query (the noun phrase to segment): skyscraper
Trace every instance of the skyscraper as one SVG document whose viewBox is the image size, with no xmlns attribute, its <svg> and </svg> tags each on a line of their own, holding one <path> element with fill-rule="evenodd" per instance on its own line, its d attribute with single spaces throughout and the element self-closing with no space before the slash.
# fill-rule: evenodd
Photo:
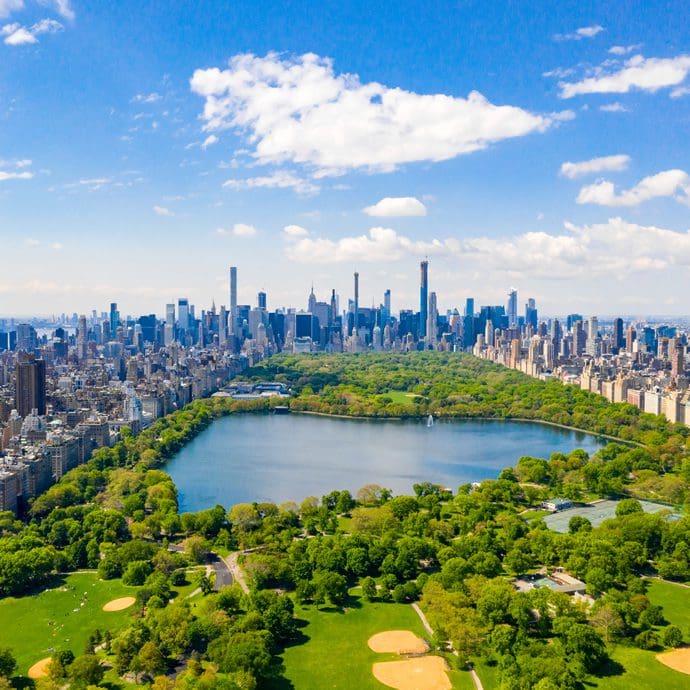
<svg viewBox="0 0 690 690">
<path fill-rule="evenodd" d="M 428 300 L 428 261 L 425 260 L 420 263 L 420 309 L 419 332 L 419 340 L 423 339 L 427 334 Z"/>
<path fill-rule="evenodd" d="M 259 309 L 266 310 L 267 306 L 267 296 L 265 292 L 261 291 L 258 294 L 258 300 L 257 298 L 258 307 Z"/>
<path fill-rule="evenodd" d="M 118 328 L 120 324 L 120 317 L 119 312 L 117 307 L 117 303 L 111 303 L 109 316 L 111 337 L 114 338 Z"/>
<path fill-rule="evenodd" d="M 22 417 L 29 415 L 33 409 L 37 410 L 39 415 L 46 415 L 46 376 L 45 361 L 30 357 L 18 362 L 16 368 L 15 402 L 18 413 Z"/>
<path fill-rule="evenodd" d="M 189 328 L 189 300 L 186 298 L 178 298 L 178 321 L 179 329 L 186 332 Z"/>
<path fill-rule="evenodd" d="M 624 340 L 623 331 L 623 321 L 620 317 L 613 320 L 613 341 L 612 343 L 615 353 L 619 352 L 623 347 Z"/>
<path fill-rule="evenodd" d="M 229 322 L 229 330 L 230 334 L 235 334 L 237 327 L 237 320 L 238 316 L 237 305 L 237 268 L 233 266 L 230 270 L 229 280 L 230 284 L 230 299 Z"/>
<path fill-rule="evenodd" d="M 432 291 L 429 296 L 428 310 L 428 314 L 426 328 L 426 339 L 430 345 L 435 345 L 437 341 L 437 327 L 438 319 L 437 300 L 436 293 Z"/>
<path fill-rule="evenodd" d="M 87 346 L 87 324 L 85 315 L 81 315 L 78 322 L 77 345 L 77 356 L 80 361 L 86 361 L 88 353 Z"/>
<path fill-rule="evenodd" d="M 175 318 L 175 307 L 174 303 L 166 304 L 166 319 L 164 333 L 164 342 L 165 346 L 169 346 L 174 340 Z"/>
<path fill-rule="evenodd" d="M 507 311 L 508 321 L 508 326 L 514 326 L 518 324 L 517 315 L 517 303 L 518 297 L 517 292 L 514 288 L 510 288 L 508 295 Z"/>
<path fill-rule="evenodd" d="M 354 314 L 353 331 L 356 331 L 358 327 L 359 307 L 359 273 L 355 271 L 354 276 Z"/>
</svg>

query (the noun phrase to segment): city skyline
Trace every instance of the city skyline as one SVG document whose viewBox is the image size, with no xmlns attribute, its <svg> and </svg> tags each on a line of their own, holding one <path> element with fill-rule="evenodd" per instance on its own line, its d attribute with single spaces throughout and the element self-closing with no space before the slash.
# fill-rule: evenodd
<svg viewBox="0 0 690 690">
<path fill-rule="evenodd" d="M 0 313 L 9 317 L 84 312 L 116 300 L 125 313 L 149 313 L 184 295 L 195 304 L 227 303 L 227 265 L 242 267 L 237 301 L 248 303 L 262 290 L 274 304 L 301 305 L 309 283 L 324 300 L 332 289 L 347 296 L 353 272 L 361 273 L 360 302 L 364 307 L 390 289 L 395 309 L 418 303 L 417 266 L 427 256 L 430 263 L 429 291 L 437 294 L 439 312 L 461 306 L 469 294 L 483 304 L 502 303 L 509 287 L 535 298 L 544 314 L 685 315 L 689 285 L 690 22 L 681 2 L 650 2 L 632 12 L 566 3 L 545 14 L 535 1 L 506 9 L 475 4 L 436 3 L 419 13 L 411 2 L 400 2 L 392 13 L 361 2 L 321 4 L 319 14 L 306 2 L 292 3 L 277 17 L 268 2 L 205 2 L 202 7 L 128 2 L 91 6 L 79 1 L 0 0 L 0 51 L 5 69 L 0 76 L 0 225 L 3 229 Z"/>
</svg>

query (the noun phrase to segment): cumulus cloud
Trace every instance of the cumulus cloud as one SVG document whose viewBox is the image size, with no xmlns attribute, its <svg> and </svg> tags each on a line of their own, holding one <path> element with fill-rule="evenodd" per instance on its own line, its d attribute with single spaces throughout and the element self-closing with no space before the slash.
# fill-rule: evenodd
<svg viewBox="0 0 690 690">
<path fill-rule="evenodd" d="M 312 238 L 306 237 L 286 247 L 286 254 L 289 259 L 302 263 L 329 264 L 347 262 L 390 262 L 400 260 L 406 256 L 447 255 L 451 252 L 449 244 L 435 239 L 430 242 L 416 241 L 398 234 L 394 229 L 380 227 L 372 227 L 367 234 L 342 238 L 335 240 L 324 238 Z"/>
<path fill-rule="evenodd" d="M 675 196 L 678 201 L 690 205 L 690 177 L 684 170 L 672 169 L 646 177 L 631 189 L 617 193 L 613 183 L 605 180 L 582 188 L 576 200 L 578 204 L 592 204 L 616 207 L 632 207 L 654 198 Z"/>
<path fill-rule="evenodd" d="M 518 107 L 494 105 L 478 92 L 471 92 L 466 99 L 442 94 L 426 95 L 390 87 L 374 82 L 362 83 L 357 75 L 335 73 L 332 60 L 311 53 L 289 59 L 271 52 L 264 57 L 244 53 L 233 57 L 226 69 L 196 69 L 190 83 L 192 91 L 206 99 L 202 116 L 207 132 L 231 128 L 243 133 L 255 159 L 264 164 L 298 163 L 313 167 L 318 175 L 336 175 L 349 170 L 390 171 L 402 164 L 420 161 L 441 161 L 484 148 L 495 142 L 546 130 L 558 119 L 554 116 L 534 114 Z"/>
<path fill-rule="evenodd" d="M 4 18 L 7 17 L 14 12 L 23 9 L 24 4 L 23 0 L 0 0 L 0 18 Z"/>
<path fill-rule="evenodd" d="M 679 98 L 690 94 L 690 86 L 681 86 L 683 87 L 678 87 L 672 90 L 670 94 L 671 98 Z"/>
<path fill-rule="evenodd" d="M 640 48 L 643 44 L 633 44 L 635 45 L 621 46 L 620 45 L 612 46 L 608 51 L 609 53 L 618 56 L 623 56 L 628 54 Z"/>
<path fill-rule="evenodd" d="M 364 213 L 370 216 L 377 217 L 394 217 L 425 216 L 427 213 L 427 208 L 423 203 L 414 197 L 385 197 L 375 204 L 362 209 Z"/>
<path fill-rule="evenodd" d="M 21 172 L 13 171 L 6 171 L 0 170 L 0 182 L 10 180 L 20 179 L 24 180 L 33 178 L 33 173 L 28 171 Z"/>
<path fill-rule="evenodd" d="M 152 92 L 147 94 L 145 93 L 136 94 L 131 100 L 132 103 L 144 103 L 149 104 L 154 103 L 161 100 L 161 95 L 157 92 Z"/>
<path fill-rule="evenodd" d="M 561 34 L 555 34 L 553 38 L 557 41 L 579 41 L 586 38 L 592 38 L 605 30 L 601 25 L 592 25 L 590 26 L 582 27 L 571 33 Z"/>
<path fill-rule="evenodd" d="M 611 102 L 613 103 L 604 104 L 599 107 L 599 110 L 603 112 L 611 112 L 613 113 L 628 112 L 628 108 L 625 107 L 622 103 L 618 102 Z"/>
<path fill-rule="evenodd" d="M 309 231 L 303 227 L 296 225 L 292 224 L 284 227 L 283 232 L 288 240 L 292 240 L 296 238 L 304 237 L 308 235 Z"/>
<path fill-rule="evenodd" d="M 582 94 L 605 93 L 626 93 L 635 89 L 651 92 L 655 92 L 662 88 L 676 86 L 683 82 L 690 71 L 690 55 L 681 55 L 674 58 L 645 58 L 641 55 L 637 55 L 624 62 L 621 68 L 619 62 L 611 72 L 607 64 L 597 67 L 592 75 L 578 82 L 563 82 L 559 84 L 561 90 L 560 97 L 566 99 Z"/>
<path fill-rule="evenodd" d="M 30 44 L 34 44 L 38 42 L 37 35 L 56 33 L 63 29 L 63 25 L 58 21 L 51 19 L 43 19 L 36 23 L 30 27 L 25 27 L 15 23 L 4 25 L 0 30 L 0 35 L 5 36 L 4 43 L 11 46 L 18 46 Z"/>
<path fill-rule="evenodd" d="M 209 147 L 215 144 L 219 141 L 219 138 L 215 135 L 210 135 L 202 142 L 201 147 L 204 151 L 205 150 Z"/>
<path fill-rule="evenodd" d="M 52 0 L 48 0 L 49 3 L 53 5 L 58 13 L 66 19 L 71 21 L 75 19 L 75 14 L 71 6 L 70 0 Z M 47 0 L 43 0 L 44 3 Z"/>
<path fill-rule="evenodd" d="M 156 215 L 166 217 L 171 217 L 175 214 L 169 209 L 165 207 L 154 205 L 153 210 Z"/>
<path fill-rule="evenodd" d="M 227 229 L 222 227 L 216 229 L 216 234 L 223 236 L 250 237 L 256 235 L 257 230 L 254 226 L 242 223 L 235 223 L 232 228 Z"/>
<path fill-rule="evenodd" d="M 319 186 L 309 180 L 299 177 L 288 171 L 283 170 L 279 170 L 269 175 L 240 179 L 231 178 L 223 183 L 223 187 L 235 190 L 259 188 L 292 188 L 297 193 L 304 196 L 316 195 L 320 190 Z"/>
<path fill-rule="evenodd" d="M 611 156 L 599 157 L 584 161 L 576 162 L 564 162 L 560 168 L 560 175 L 572 179 L 577 177 L 583 175 L 607 171 L 620 171 L 626 169 L 630 161 L 630 156 L 626 155 L 613 155 Z"/>
</svg>

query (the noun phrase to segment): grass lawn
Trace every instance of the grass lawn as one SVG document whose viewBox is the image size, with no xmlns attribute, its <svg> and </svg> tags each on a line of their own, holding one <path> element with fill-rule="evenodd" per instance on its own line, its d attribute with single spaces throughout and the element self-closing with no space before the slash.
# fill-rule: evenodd
<svg viewBox="0 0 690 690">
<path fill-rule="evenodd" d="M 372 664 L 376 662 L 399 659 L 395 654 L 376 654 L 368 648 L 367 641 L 373 634 L 389 630 L 409 630 L 421 637 L 425 637 L 425 632 L 417 615 L 410 605 L 390 603 L 366 603 L 354 595 L 346 612 L 332 609 L 317 610 L 313 607 L 296 606 L 295 617 L 302 621 L 300 630 L 303 636 L 303 643 L 286 649 L 283 658 L 286 677 L 290 683 L 277 683 L 273 688 L 293 688 L 301 690 L 380 690 L 386 687 L 375 680 L 372 674 Z M 454 672 L 451 679 L 459 690 L 470 689 L 468 673 Z"/>
<path fill-rule="evenodd" d="M 490 666 L 482 660 L 480 660 L 475 663 L 475 671 L 479 677 L 485 690 L 498 690 L 500 685 L 500 671 L 497 665 Z"/>
<path fill-rule="evenodd" d="M 665 619 L 681 628 L 686 642 L 690 641 L 688 637 L 690 629 L 690 588 L 684 586 L 650 578 L 646 581 L 650 584 L 647 595 L 652 603 L 662 606 Z"/>
<path fill-rule="evenodd" d="M 56 649 L 69 649 L 77 656 L 84 653 L 84 648 L 89 636 L 95 629 L 115 631 L 123 626 L 135 607 L 119 612 L 105 613 L 102 608 L 108 601 L 125 596 L 135 596 L 137 588 L 123 585 L 120 580 L 100 581 L 95 573 L 77 573 L 51 580 L 50 588 L 39 593 L 18 598 L 7 598 L 0 601 L 0 646 L 10 647 L 18 662 L 18 674 L 25 675 L 34 663 L 48 656 Z"/>
<path fill-rule="evenodd" d="M 600 678 L 590 679 L 586 686 L 603 690 L 648 690 L 652 688 L 663 688 L 663 690 L 686 690 L 690 685 L 690 676 L 673 670 L 658 662 L 655 657 L 658 652 L 640 650 L 636 648 L 619 646 L 611 654 L 612 659 L 626 669 L 621 674 Z"/>
<path fill-rule="evenodd" d="M 383 396 L 390 398 L 395 404 L 413 405 L 417 399 L 421 401 L 425 399 L 424 398 L 415 394 L 407 392 L 397 391 L 391 391 L 383 394 Z"/>
</svg>

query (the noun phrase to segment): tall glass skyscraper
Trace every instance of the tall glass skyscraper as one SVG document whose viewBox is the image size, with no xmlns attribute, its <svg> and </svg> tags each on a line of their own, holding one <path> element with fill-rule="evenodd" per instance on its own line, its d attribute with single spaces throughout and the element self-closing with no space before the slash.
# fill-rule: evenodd
<svg viewBox="0 0 690 690">
<path fill-rule="evenodd" d="M 418 336 L 420 340 L 427 335 L 428 298 L 428 261 L 425 260 L 420 263 L 420 308 L 419 331 Z"/>
</svg>

